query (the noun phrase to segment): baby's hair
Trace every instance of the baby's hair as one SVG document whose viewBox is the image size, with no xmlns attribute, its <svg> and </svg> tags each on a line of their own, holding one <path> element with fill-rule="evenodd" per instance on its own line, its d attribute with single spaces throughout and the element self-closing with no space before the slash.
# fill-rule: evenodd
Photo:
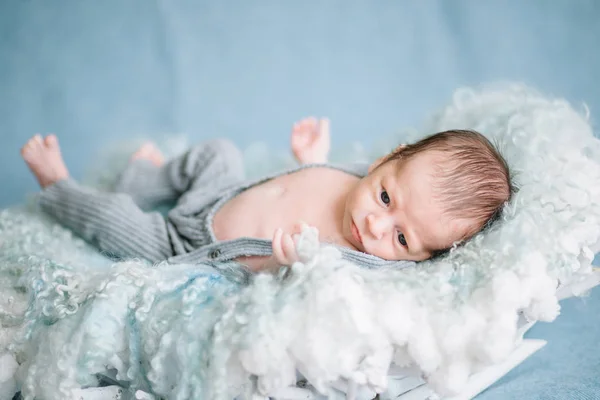
<svg viewBox="0 0 600 400">
<path fill-rule="evenodd" d="M 415 143 L 399 147 L 385 158 L 383 164 L 397 159 L 403 163 L 420 153 L 431 151 L 438 152 L 445 156 L 438 161 L 435 186 L 439 198 L 445 206 L 445 213 L 454 219 L 462 219 L 474 222 L 461 241 L 466 240 L 482 230 L 487 228 L 500 218 L 505 205 L 510 201 L 516 189 L 513 185 L 509 166 L 495 145 L 480 133 L 470 130 L 450 130 L 431 135 Z"/>
</svg>

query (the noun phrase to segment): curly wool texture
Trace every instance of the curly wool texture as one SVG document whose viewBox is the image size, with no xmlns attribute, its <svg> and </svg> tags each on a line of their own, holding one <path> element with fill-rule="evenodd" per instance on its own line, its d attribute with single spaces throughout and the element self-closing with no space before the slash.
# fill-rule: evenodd
<svg viewBox="0 0 600 400">
<path fill-rule="evenodd" d="M 72 389 L 96 383 L 95 373 L 106 373 L 106 367 L 117 371 L 117 379 L 130 382 L 130 390 L 140 389 L 171 399 L 204 398 L 230 399 L 242 392 L 266 393 L 295 383 L 297 369 L 318 389 L 326 394 L 329 384 L 341 378 L 384 390 L 389 363 L 417 366 L 440 395 L 460 391 L 470 373 L 507 355 L 515 343 L 517 312 L 521 310 L 531 319 L 552 321 L 560 310 L 555 296 L 556 282 L 577 279 L 588 271 L 593 247 L 600 237 L 600 142 L 594 138 L 587 119 L 574 111 L 565 101 L 548 99 L 521 86 L 481 90 L 459 90 L 451 103 L 419 131 L 393 139 L 390 148 L 407 139 L 451 128 L 474 128 L 499 141 L 521 188 L 506 210 L 502 223 L 439 260 L 421 263 L 418 268 L 405 270 L 365 270 L 341 260 L 336 249 L 319 246 L 315 230 L 303 232 L 301 248 L 309 262 L 295 264 L 286 276 L 257 275 L 247 287 L 210 265 L 150 266 L 135 260 L 114 265 L 60 227 L 51 224 L 35 212 L 24 210 L 4 210 L 0 215 L 0 281 L 2 285 L 0 321 L 5 344 L 18 337 L 9 348 L 23 362 L 19 376 L 25 399 L 66 399 Z"/>
</svg>

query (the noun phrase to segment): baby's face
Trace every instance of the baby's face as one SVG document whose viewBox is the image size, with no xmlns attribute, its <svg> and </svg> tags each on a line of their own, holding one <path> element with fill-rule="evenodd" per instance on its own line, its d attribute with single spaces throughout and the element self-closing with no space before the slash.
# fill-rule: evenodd
<svg viewBox="0 0 600 400">
<path fill-rule="evenodd" d="M 435 178 L 436 158 L 439 154 L 426 152 L 415 156 L 399 168 L 398 161 L 389 162 L 373 170 L 356 185 L 349 194 L 346 200 L 343 223 L 343 235 L 357 250 L 389 260 L 407 260 L 420 261 L 430 258 L 433 251 L 450 247 L 455 242 L 461 240 L 467 231 L 469 224 L 465 221 L 456 221 L 444 215 L 443 208 L 434 195 L 433 182 Z"/>
</svg>

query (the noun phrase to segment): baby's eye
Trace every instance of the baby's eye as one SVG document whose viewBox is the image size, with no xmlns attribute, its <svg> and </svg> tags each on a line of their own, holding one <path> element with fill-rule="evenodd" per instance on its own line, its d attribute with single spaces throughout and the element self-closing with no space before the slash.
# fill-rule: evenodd
<svg viewBox="0 0 600 400">
<path fill-rule="evenodd" d="M 384 204 L 388 205 L 390 202 L 390 198 L 386 190 L 382 190 L 381 194 L 380 195 L 381 200 Z"/>
<path fill-rule="evenodd" d="M 405 237 L 403 233 L 399 233 L 398 236 L 398 240 L 402 246 L 407 246 L 407 243 Z"/>
</svg>

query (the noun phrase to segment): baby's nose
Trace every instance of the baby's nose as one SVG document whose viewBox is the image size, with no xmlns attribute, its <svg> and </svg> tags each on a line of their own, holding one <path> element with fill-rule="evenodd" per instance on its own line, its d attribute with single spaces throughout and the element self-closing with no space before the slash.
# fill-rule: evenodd
<svg viewBox="0 0 600 400">
<path fill-rule="evenodd" d="M 373 237 L 378 240 L 382 238 L 385 234 L 387 230 L 389 230 L 390 223 L 390 219 L 386 216 L 377 216 L 373 214 L 369 214 L 367 217 L 367 224 L 370 232 Z"/>
</svg>

